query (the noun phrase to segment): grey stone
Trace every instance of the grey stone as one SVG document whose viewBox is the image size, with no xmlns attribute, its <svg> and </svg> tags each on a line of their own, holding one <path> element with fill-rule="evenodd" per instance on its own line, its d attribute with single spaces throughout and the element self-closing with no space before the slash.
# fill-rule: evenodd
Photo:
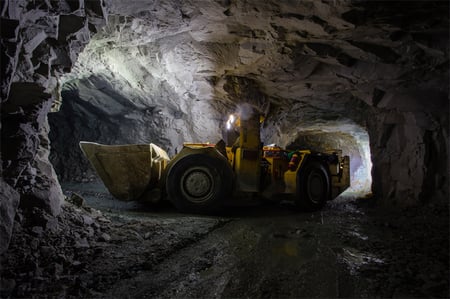
<svg viewBox="0 0 450 299">
<path fill-rule="evenodd" d="M 45 229 L 51 232 L 57 232 L 59 228 L 59 226 L 57 218 L 52 217 L 54 218 L 50 218 L 48 222 L 46 224 Z"/>
<path fill-rule="evenodd" d="M 84 204 L 84 198 L 80 195 L 74 192 L 75 193 L 72 193 L 70 197 L 70 201 L 74 204 L 79 207 L 82 207 Z"/>
<path fill-rule="evenodd" d="M 91 227 L 87 227 L 85 231 L 86 232 L 86 236 L 91 237 L 93 237 L 95 233 L 94 229 Z"/>
<path fill-rule="evenodd" d="M 82 215 L 83 221 L 84 224 L 88 225 L 92 225 L 94 222 L 94 221 L 91 217 L 86 215 Z"/>
<path fill-rule="evenodd" d="M 102 233 L 99 238 L 99 241 L 104 242 L 109 242 L 111 240 L 111 236 L 110 235 L 106 233 Z"/>
<path fill-rule="evenodd" d="M 75 243 L 75 247 L 80 248 L 89 248 L 90 246 L 90 245 L 87 239 L 85 238 L 79 238 Z"/>
<path fill-rule="evenodd" d="M 61 206 L 63 198 L 61 189 L 59 185 L 36 185 L 31 187 L 29 191 L 21 195 L 21 207 L 25 209 L 30 209 L 34 207 L 38 207 L 43 209 L 49 213 L 53 216 L 57 216 L 61 211 Z"/>
<path fill-rule="evenodd" d="M 8 249 L 14 224 L 14 220 L 16 213 L 17 208 L 19 204 L 19 200 L 20 196 L 15 190 L 0 178 L 0 220 L 1 218 L 0 227 L 0 253 L 4 252 Z"/>
<path fill-rule="evenodd" d="M 44 229 L 40 226 L 33 226 L 31 230 L 34 235 L 38 237 L 41 237 L 44 231 Z"/>
</svg>

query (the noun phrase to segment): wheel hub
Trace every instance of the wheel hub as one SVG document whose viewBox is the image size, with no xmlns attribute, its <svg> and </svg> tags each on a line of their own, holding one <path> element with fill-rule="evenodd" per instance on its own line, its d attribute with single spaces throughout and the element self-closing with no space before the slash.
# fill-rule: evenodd
<svg viewBox="0 0 450 299">
<path fill-rule="evenodd" d="M 207 170 L 202 168 L 195 168 L 185 173 L 185 174 L 182 178 L 182 190 L 188 197 L 191 201 L 196 202 L 201 202 L 207 200 L 208 195 L 212 192 L 213 186 L 213 182 L 211 176 Z"/>
</svg>

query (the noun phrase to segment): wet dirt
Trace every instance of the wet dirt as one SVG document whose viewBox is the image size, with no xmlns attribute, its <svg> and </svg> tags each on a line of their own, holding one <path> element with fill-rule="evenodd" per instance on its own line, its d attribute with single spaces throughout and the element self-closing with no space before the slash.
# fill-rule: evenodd
<svg viewBox="0 0 450 299">
<path fill-rule="evenodd" d="M 246 298 L 250 297 L 305 298 L 443 297 L 449 297 L 449 236 L 448 207 L 436 206 L 390 210 L 372 207 L 368 199 L 359 199 L 350 194 L 328 203 L 322 211 L 311 213 L 298 212 L 290 203 L 262 204 L 257 201 L 249 201 L 244 204 L 233 204 L 220 215 L 208 216 L 181 214 L 167 203 L 154 207 L 139 203 L 115 201 L 100 184 L 63 185 L 67 196 L 73 199 L 73 193 L 79 194 L 84 201 L 80 208 L 68 201 L 65 210 L 70 215 L 79 214 L 90 218 L 71 230 L 80 231 L 71 242 L 76 258 L 64 263 L 58 275 L 41 273 L 41 287 L 25 286 L 30 277 L 11 269 L 21 263 L 2 258 L 3 271 L 2 280 L 9 282 L 10 288 L 2 293 L 6 297 L 49 296 L 107 298 Z M 25 230 L 17 233 L 8 252 L 13 258 L 20 239 L 23 247 L 27 236 Z M 33 261 L 45 270 L 52 261 L 44 261 L 39 254 Z M 89 227 L 93 228 L 92 236 L 82 234 Z M 60 288 L 48 287 L 57 284 Z"/>
</svg>

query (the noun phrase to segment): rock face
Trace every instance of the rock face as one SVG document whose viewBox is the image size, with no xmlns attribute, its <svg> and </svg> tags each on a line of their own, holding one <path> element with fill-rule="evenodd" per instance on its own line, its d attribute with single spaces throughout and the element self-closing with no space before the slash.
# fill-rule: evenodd
<svg viewBox="0 0 450 299">
<path fill-rule="evenodd" d="M 448 81 L 449 26 L 448 3 L 444 1 L 427 1 L 427 5 L 414 1 L 231 1 L 83 1 L 50 1 L 2 1 L 2 76 L 2 112 L 2 158 L 5 180 L 22 195 L 21 204 L 41 206 L 55 214 L 61 193 L 47 158 L 48 151 L 46 117 L 51 105 L 59 106 L 59 89 L 63 90 L 63 104 L 59 113 L 51 114 L 52 160 L 60 177 L 69 180 L 89 176 L 89 168 L 78 150 L 78 140 L 98 141 L 111 144 L 155 142 L 173 154 L 178 151 L 184 141 L 218 141 L 221 137 L 228 114 L 247 104 L 266 117 L 262 133 L 265 143 L 311 147 L 324 142 L 329 146 L 345 146 L 352 154 L 355 168 L 352 175 L 358 181 L 361 174 L 361 189 L 367 193 L 372 178 L 372 191 L 383 203 L 414 204 L 439 199 L 448 200 Z"/>
<path fill-rule="evenodd" d="M 2 178 L 1 190 L 3 195 L 1 199 L 2 219 L 0 226 L 2 246 L 7 246 L 12 223 L 20 199 L 20 207 L 24 210 L 39 208 L 54 216 L 60 213 L 63 194 L 52 165 L 49 161 L 50 145 L 48 137 L 49 128 L 47 116 L 50 110 L 60 105 L 60 76 L 70 71 L 79 53 L 89 40 L 91 32 L 103 25 L 105 20 L 102 1 L 60 1 L 56 2 L 42 1 L 1 1 L 1 41 L 2 52 L 1 63 L 2 73 L 0 85 L 1 89 L 1 160 Z"/>
<path fill-rule="evenodd" d="M 0 254 L 7 250 L 9 244 L 14 222 L 15 213 L 19 203 L 19 194 L 10 186 L 0 179 L 0 186 L 1 190 L 0 197 L 0 216 L 2 221 L 0 227 Z"/>
<path fill-rule="evenodd" d="M 411 90 L 402 90 L 387 94 L 379 104 L 380 110 L 375 116 L 371 123 L 372 127 L 370 131 L 374 132 L 371 138 L 372 155 L 378 159 L 374 159 L 373 178 L 374 184 L 373 189 L 382 194 L 385 200 L 397 204 L 414 204 L 419 200 L 423 202 L 428 202 L 433 200 L 448 201 L 448 95 L 435 89 L 429 89 L 423 87 Z"/>
</svg>

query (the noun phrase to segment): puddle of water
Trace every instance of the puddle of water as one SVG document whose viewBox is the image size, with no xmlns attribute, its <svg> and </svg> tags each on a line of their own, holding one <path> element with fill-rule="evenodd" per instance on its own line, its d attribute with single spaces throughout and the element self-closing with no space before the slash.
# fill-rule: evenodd
<svg viewBox="0 0 450 299">
<path fill-rule="evenodd" d="M 355 275 L 357 274 L 360 267 L 364 265 L 373 264 L 384 264 L 384 261 L 380 258 L 376 257 L 376 256 L 369 253 L 359 251 L 353 248 L 342 248 L 342 252 L 338 254 L 342 260 L 346 263 L 350 270 L 350 274 Z"/>
<path fill-rule="evenodd" d="M 298 246 L 297 242 L 289 241 L 286 242 L 280 246 L 277 246 L 273 248 L 273 252 L 278 255 L 282 255 L 290 257 L 298 257 L 299 253 Z"/>
<path fill-rule="evenodd" d="M 358 238 L 365 241 L 369 239 L 368 236 L 358 233 L 360 232 L 354 231 L 350 231 L 349 234 Z"/>
</svg>

